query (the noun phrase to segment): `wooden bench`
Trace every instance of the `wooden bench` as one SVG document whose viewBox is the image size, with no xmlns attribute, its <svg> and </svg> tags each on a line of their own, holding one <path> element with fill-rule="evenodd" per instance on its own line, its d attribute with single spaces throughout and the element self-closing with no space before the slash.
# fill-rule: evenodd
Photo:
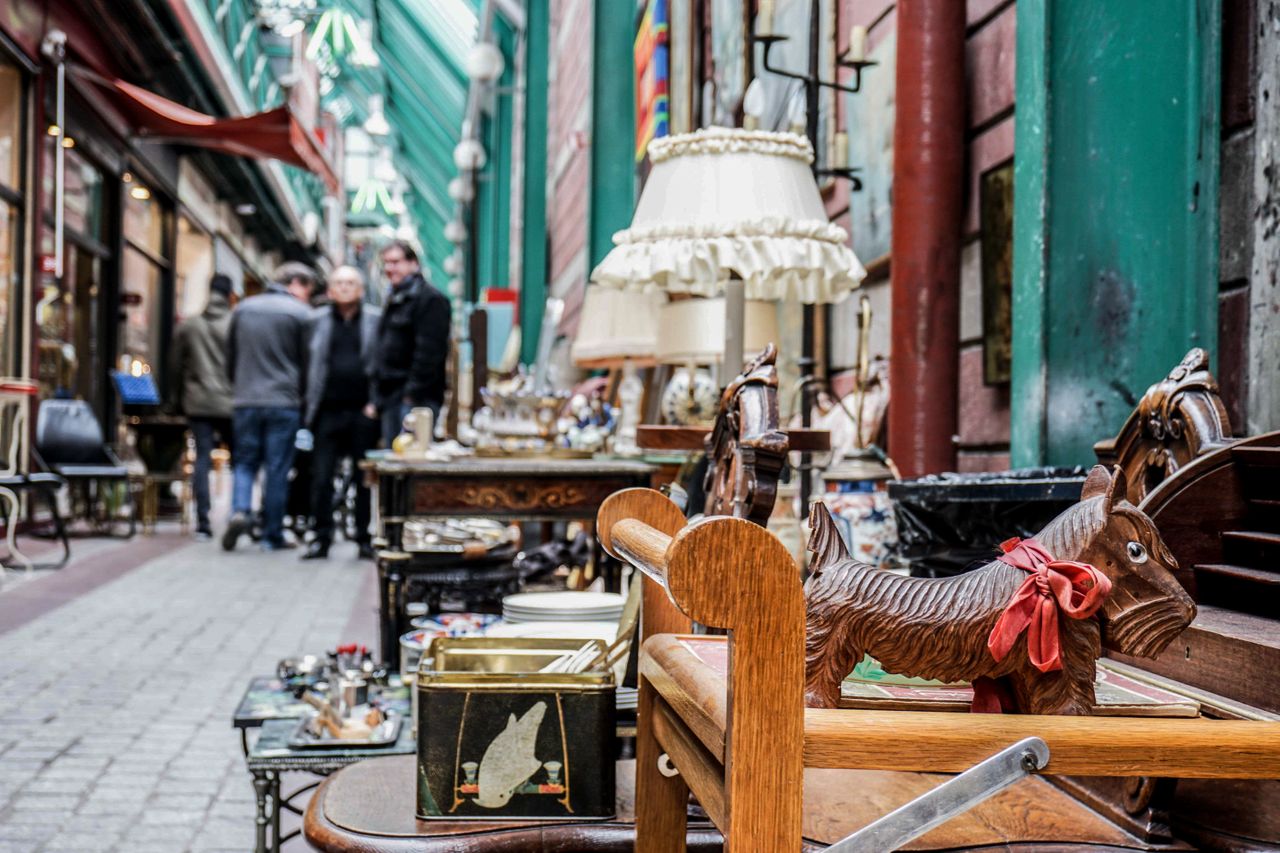
<svg viewBox="0 0 1280 853">
<path fill-rule="evenodd" d="M 782 544 L 766 530 L 741 518 L 713 517 L 678 527 L 668 500 L 648 490 L 627 490 L 606 500 L 598 517 L 598 531 L 605 549 L 644 572 L 646 635 L 640 662 L 639 733 L 637 747 L 637 851 L 667 853 L 684 849 L 686 800 L 691 790 L 725 837 L 728 851 L 792 851 L 801 849 L 805 768 L 818 768 L 952 773 L 965 771 L 986 757 L 1029 736 L 1040 737 L 1050 748 L 1046 774 L 1232 779 L 1280 778 L 1280 723 L 1235 720 L 1065 717 L 806 709 L 803 701 L 805 607 L 798 569 Z M 729 632 L 723 639 L 681 637 L 691 620 Z M 708 649 L 718 643 L 724 647 L 719 659 Z"/>
</svg>

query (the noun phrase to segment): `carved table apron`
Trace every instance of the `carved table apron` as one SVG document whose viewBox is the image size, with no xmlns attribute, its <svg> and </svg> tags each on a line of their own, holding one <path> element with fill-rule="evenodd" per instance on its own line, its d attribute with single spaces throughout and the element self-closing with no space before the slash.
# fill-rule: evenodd
<svg viewBox="0 0 1280 853">
<path fill-rule="evenodd" d="M 375 532 L 391 550 L 400 550 L 403 521 L 416 517 L 475 516 L 513 520 L 550 521 L 580 519 L 593 521 L 600 502 L 619 489 L 647 486 L 655 467 L 641 462 L 585 459 L 468 459 L 450 462 L 437 462 L 385 459 L 361 463 L 371 475 L 376 507 Z"/>
</svg>

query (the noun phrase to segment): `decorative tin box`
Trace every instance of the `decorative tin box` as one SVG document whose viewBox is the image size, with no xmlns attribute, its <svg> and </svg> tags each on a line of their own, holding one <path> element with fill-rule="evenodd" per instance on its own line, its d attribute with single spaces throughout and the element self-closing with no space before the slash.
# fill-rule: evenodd
<svg viewBox="0 0 1280 853">
<path fill-rule="evenodd" d="M 615 683 L 603 657 L 584 673 L 542 673 L 539 669 L 581 648 L 586 640 L 491 638 L 437 638 L 418 675 L 418 777 L 417 816 L 424 819 L 555 819 L 610 818 L 615 813 Z M 603 652 L 606 644 L 592 640 Z"/>
</svg>

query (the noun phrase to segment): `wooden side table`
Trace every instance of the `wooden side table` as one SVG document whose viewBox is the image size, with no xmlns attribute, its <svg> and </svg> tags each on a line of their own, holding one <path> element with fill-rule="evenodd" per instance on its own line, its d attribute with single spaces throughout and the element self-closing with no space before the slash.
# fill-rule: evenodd
<svg viewBox="0 0 1280 853">
<path fill-rule="evenodd" d="M 634 849 L 634 760 L 619 761 L 617 779 L 618 815 L 610 820 L 554 821 L 422 821 L 414 817 L 416 755 L 369 759 L 335 773 L 320 785 L 305 812 L 303 835 L 314 848 L 325 853 L 518 853 L 556 852 L 561 853 L 628 853 Z M 722 850 L 722 835 L 706 822 L 691 822 L 688 834 L 688 850 L 692 853 L 709 853 Z"/>
</svg>

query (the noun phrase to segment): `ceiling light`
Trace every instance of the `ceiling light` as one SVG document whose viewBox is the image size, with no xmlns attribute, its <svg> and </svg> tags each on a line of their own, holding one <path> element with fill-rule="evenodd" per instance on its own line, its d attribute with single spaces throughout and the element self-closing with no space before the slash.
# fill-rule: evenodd
<svg viewBox="0 0 1280 853">
<path fill-rule="evenodd" d="M 460 244 L 467 239 L 467 229 L 459 220 L 452 220 L 446 224 L 443 230 L 443 236 L 450 242 L 454 244 Z"/>
<path fill-rule="evenodd" d="M 133 176 L 131 172 L 126 172 L 122 173 L 121 180 L 125 183 L 129 183 L 133 181 Z"/>
<path fill-rule="evenodd" d="M 47 129 L 47 134 L 50 136 L 58 136 L 61 131 L 60 130 L 59 126 L 55 124 L 50 124 Z"/>
<path fill-rule="evenodd" d="M 255 214 L 257 210 L 256 205 L 249 203 L 240 203 L 235 206 L 234 210 L 237 215 L 244 216 L 251 216 Z"/>
<path fill-rule="evenodd" d="M 62 140 L 62 147 L 68 149 L 75 148 L 75 139 L 69 136 L 64 136 Z"/>
<path fill-rule="evenodd" d="M 482 83 L 491 83 L 500 77 L 505 67 L 505 61 L 502 51 L 491 42 L 483 41 L 476 43 L 468 52 L 465 62 L 466 71 L 469 79 Z"/>
<path fill-rule="evenodd" d="M 475 190 L 473 182 L 461 176 L 452 179 L 447 186 L 447 193 L 450 198 L 455 201 L 464 203 L 468 203 L 474 199 Z"/>
<path fill-rule="evenodd" d="M 385 136 L 391 133 L 391 128 L 385 116 L 383 95 L 370 95 L 369 102 L 369 115 L 363 126 L 364 130 L 372 136 Z"/>
<path fill-rule="evenodd" d="M 453 152 L 453 156 L 456 167 L 462 171 L 482 169 L 486 162 L 486 153 L 482 144 L 474 138 L 465 138 L 458 143 Z"/>
<path fill-rule="evenodd" d="M 147 187 L 139 185 L 131 188 L 130 193 L 131 197 L 140 201 L 145 201 L 151 199 L 151 192 Z"/>
</svg>

